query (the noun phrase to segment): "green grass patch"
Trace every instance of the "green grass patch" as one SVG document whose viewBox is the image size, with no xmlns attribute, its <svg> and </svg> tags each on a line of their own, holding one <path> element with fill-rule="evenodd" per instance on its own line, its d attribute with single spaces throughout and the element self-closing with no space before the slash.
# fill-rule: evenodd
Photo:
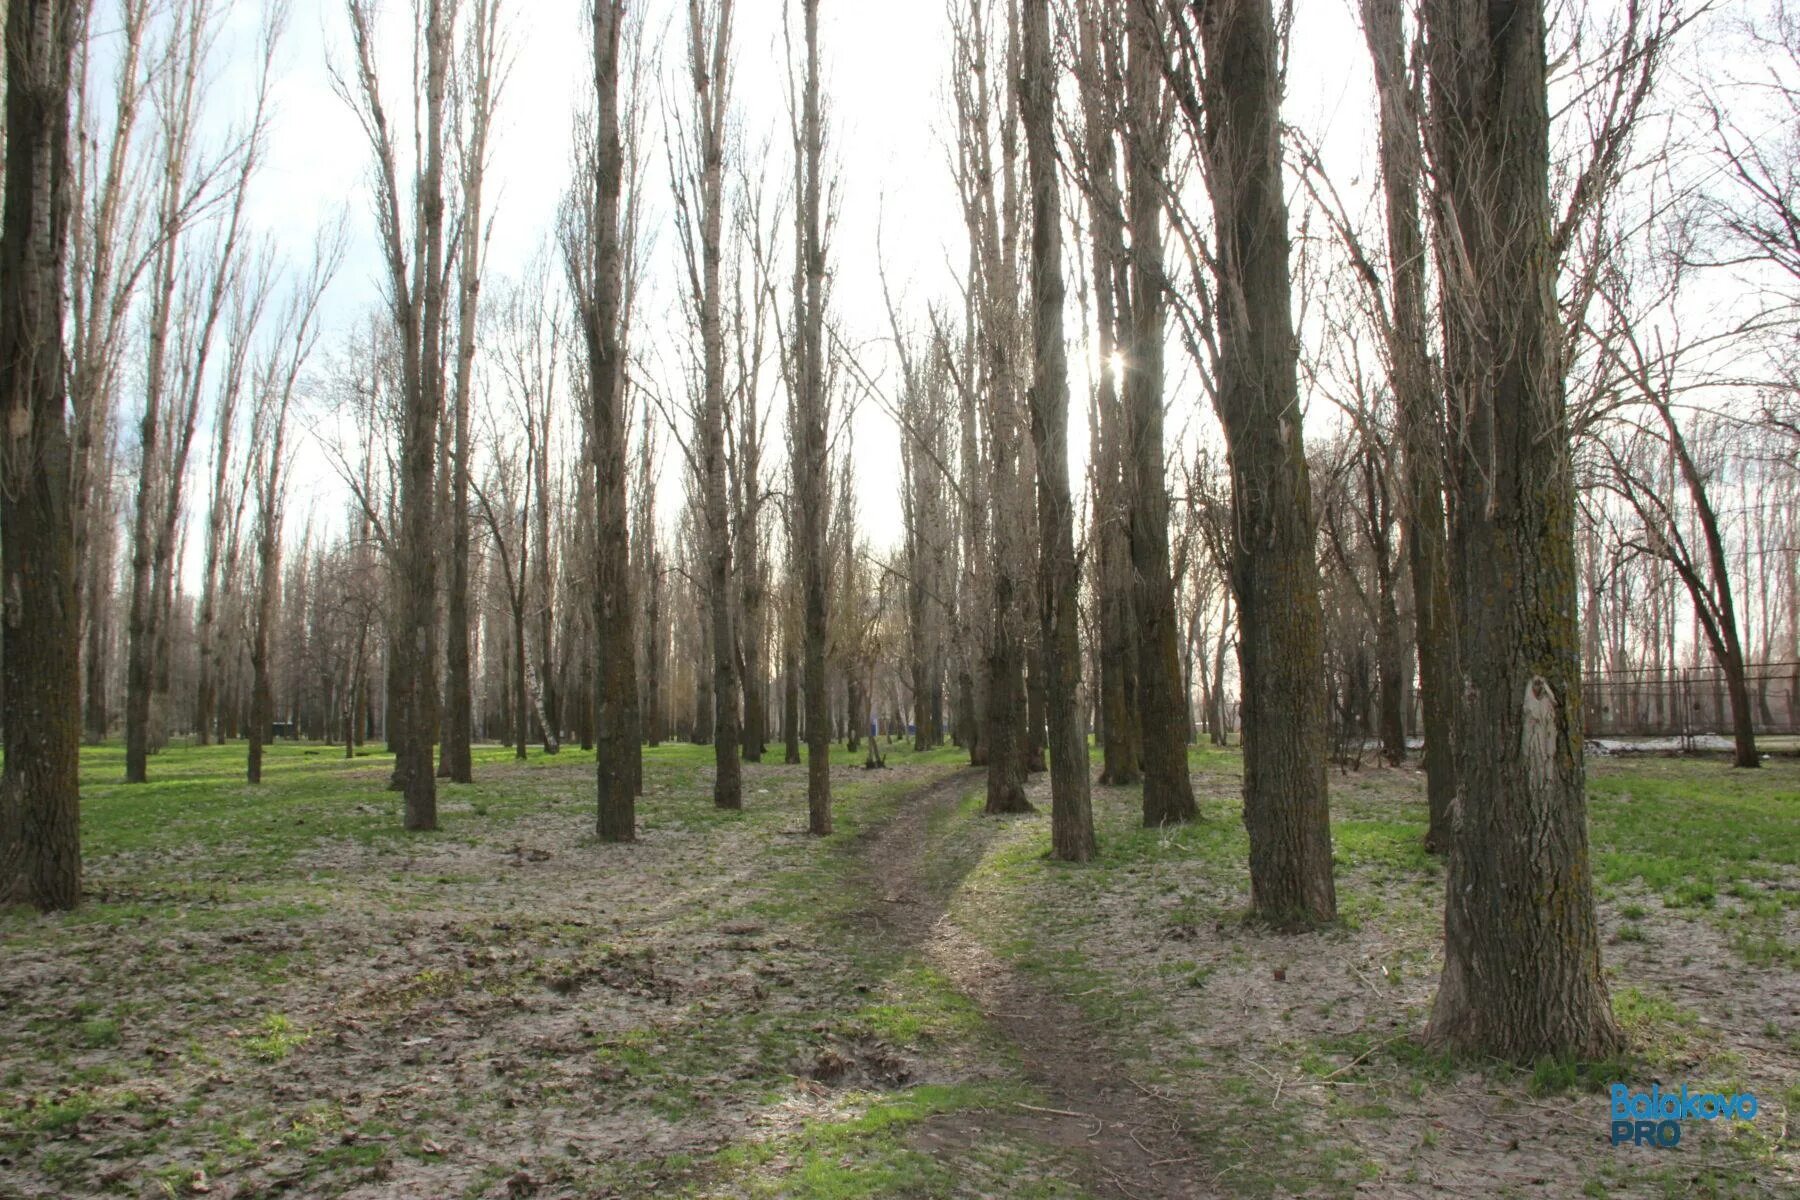
<svg viewBox="0 0 1800 1200">
<path fill-rule="evenodd" d="M 265 1062 L 279 1062 L 286 1059 L 296 1049 L 310 1040 L 311 1032 L 297 1027 L 286 1015 L 276 1013 L 266 1016 L 258 1027 L 258 1032 L 241 1038 L 240 1043 L 253 1056 Z"/>
</svg>

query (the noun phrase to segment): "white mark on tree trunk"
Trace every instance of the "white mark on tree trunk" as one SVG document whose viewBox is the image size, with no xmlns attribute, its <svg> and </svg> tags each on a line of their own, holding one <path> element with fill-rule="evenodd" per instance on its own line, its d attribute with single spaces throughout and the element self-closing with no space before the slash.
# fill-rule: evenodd
<svg viewBox="0 0 1800 1200">
<path fill-rule="evenodd" d="M 1543 677 L 1534 675 L 1525 687 L 1522 707 L 1521 740 L 1521 761 L 1533 801 L 1545 803 L 1554 795 L 1557 784 L 1557 767 L 1556 762 L 1558 701 L 1552 688 Z"/>
</svg>

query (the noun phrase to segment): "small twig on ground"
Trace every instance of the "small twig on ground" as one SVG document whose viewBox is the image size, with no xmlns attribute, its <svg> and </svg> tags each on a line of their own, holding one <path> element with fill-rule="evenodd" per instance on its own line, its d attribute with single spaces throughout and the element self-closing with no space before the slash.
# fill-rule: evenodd
<svg viewBox="0 0 1800 1200">
<path fill-rule="evenodd" d="M 1378 1043 L 1362 1053 L 1348 1063 L 1322 1078 L 1327 1081 L 1350 1070 L 1378 1051 L 1411 1035 L 1400 1034 Z"/>
<path fill-rule="evenodd" d="M 1248 1062 L 1271 1079 L 1271 1080 L 1279 1085 L 1282 1079 L 1255 1060 L 1247 1057 L 1243 1060 Z"/>
<path fill-rule="evenodd" d="M 1115 1186 L 1127 1196 L 1136 1200 L 1139 1194 L 1119 1174 L 1103 1164 L 1098 1163 L 1094 1164 L 1110 1178 Z"/>
<path fill-rule="evenodd" d="M 1147 1095 L 1161 1102 L 1170 1102 L 1167 1094 L 1128 1077 L 1129 1082 Z"/>
<path fill-rule="evenodd" d="M 1089 1113 L 1037 1106 L 1015 1101 L 1015 1106 L 1025 1110 L 1045 1114 L 1089 1120 L 1095 1120 L 1094 1115 Z"/>
</svg>

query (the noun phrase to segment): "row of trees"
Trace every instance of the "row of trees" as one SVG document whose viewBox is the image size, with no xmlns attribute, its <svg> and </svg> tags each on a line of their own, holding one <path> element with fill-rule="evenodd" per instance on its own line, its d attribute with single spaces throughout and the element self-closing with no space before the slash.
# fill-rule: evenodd
<svg viewBox="0 0 1800 1200">
<path fill-rule="evenodd" d="M 385 306 L 316 364 L 319 304 L 342 252 L 328 232 L 305 263 L 284 264 L 248 230 L 245 198 L 264 156 L 281 6 L 271 9 L 248 118 L 226 131 L 200 118 L 219 17 L 207 0 L 119 0 L 123 47 L 110 85 L 89 79 L 86 8 L 15 2 L 9 13 L 7 192 L 0 346 L 10 439 L 0 528 L 8 585 L 0 865 L 46 908 L 79 897 L 73 754 L 84 699 L 89 736 L 104 736 L 122 691 L 129 780 L 145 778 L 158 737 L 187 726 L 200 741 L 248 732 L 251 781 L 276 716 L 352 747 L 378 729 L 392 747 L 409 830 L 435 827 L 438 780 L 468 781 L 476 736 L 595 746 L 598 836 L 632 839 L 643 747 L 677 731 L 714 746 L 713 801 L 730 809 L 777 732 L 792 763 L 806 740 L 810 830 L 831 831 L 829 742 L 880 712 L 926 747 L 953 738 L 986 773 L 988 812 L 1025 810 L 1028 773 L 1049 768 L 1055 856 L 1094 856 L 1087 733 L 1097 734 L 1103 783 L 1141 785 L 1147 825 L 1197 816 L 1185 747 L 1202 727 L 1222 739 L 1235 673 L 1254 911 L 1281 926 L 1335 918 L 1326 768 L 1334 743 L 1373 734 L 1398 762 L 1417 676 L 1434 849 L 1449 856 L 1445 973 L 1431 1027 L 1443 1039 L 1516 1058 L 1616 1045 L 1601 979 L 1583 813 L 1581 672 L 1602 654 L 1675 656 L 1676 588 L 1732 685 L 1741 765 L 1756 765 L 1745 666 L 1795 636 L 1793 413 L 1779 352 L 1754 411 L 1697 411 L 1789 325 L 1782 286 L 1700 335 L 1679 336 L 1696 280 L 1791 271 L 1784 147 L 1739 135 L 1722 108 L 1687 159 L 1645 126 L 1688 14 L 1670 2 L 1550 30 L 1539 2 L 1364 0 L 1380 185 L 1360 195 L 1280 121 L 1285 37 L 1268 0 L 1159 5 L 1117 0 L 953 0 L 950 165 L 967 241 L 956 301 L 914 309 L 889 295 L 885 355 L 855 341 L 831 301 L 838 182 L 828 150 L 817 0 L 787 14 L 789 177 L 770 177 L 736 105 L 733 0 L 687 0 L 666 70 L 627 0 L 595 0 L 589 16 L 591 91 L 553 244 L 518 279 L 488 287 L 486 175 L 506 71 L 506 0 L 415 0 L 411 77 L 390 78 L 373 0 L 344 0 L 350 50 L 336 84 L 366 133 Z M 342 529 L 283 533 L 296 397 L 311 389 L 315 440 L 353 501 Z M 648 190 L 661 186 L 672 218 L 680 367 L 658 372 L 640 298 L 655 261 Z M 850 464 L 879 407 L 898 431 L 899 528 L 864 529 Z M 1172 348 L 1199 382 L 1223 431 L 1224 462 L 1165 430 Z M 1072 357 L 1086 386 L 1086 474 L 1071 476 Z M 182 584 L 182 517 L 203 508 L 199 594 Z M 113 488 L 120 412 L 138 416 L 130 496 Z M 212 431 L 205 503 L 183 495 L 200 429 Z M 1308 444 L 1303 397 L 1331 403 L 1337 433 Z M 680 511 L 658 522 L 659 477 L 678 466 Z M 1766 47 L 1800 46 L 1779 8 Z M 1756 594 L 1754 640 L 1737 617 L 1742 587 Z M 1773 520 L 1729 512 L 1753 490 Z"/>
</svg>

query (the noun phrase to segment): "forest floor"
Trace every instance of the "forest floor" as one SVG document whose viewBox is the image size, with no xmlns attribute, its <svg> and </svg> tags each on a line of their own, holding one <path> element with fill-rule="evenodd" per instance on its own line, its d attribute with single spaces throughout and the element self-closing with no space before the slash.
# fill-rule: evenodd
<svg viewBox="0 0 1800 1200">
<path fill-rule="evenodd" d="M 1322 932 L 1282 936 L 1245 921 L 1247 882 L 1235 752 L 1194 752 L 1204 820 L 1177 830 L 1142 830 L 1135 789 L 1095 788 L 1102 858 L 1081 868 L 1048 861 L 1048 815 L 984 818 L 980 780 L 950 751 L 891 750 L 890 770 L 866 772 L 842 749 L 835 767 L 837 833 L 806 837 L 803 767 L 747 765 L 743 813 L 712 808 L 709 749 L 669 745 L 648 752 L 638 843 L 606 847 L 592 838 L 592 754 L 478 751 L 477 784 L 440 789 L 441 832 L 402 834 L 386 756 L 281 745 L 259 790 L 241 784 L 242 746 L 165 751 L 146 786 L 123 787 L 117 748 L 84 757 L 84 832 L 91 903 L 69 916 L 0 911 L 0 1197 L 1099 1196 L 1780 1196 L 1800 1192 L 1800 760 L 1739 773 L 1712 759 L 1593 760 L 1591 818 L 1607 981 L 1634 1048 L 1616 1063 L 1516 1067 L 1446 1058 L 1418 1042 L 1440 962 L 1442 867 L 1420 850 L 1424 804 L 1416 770 L 1377 768 L 1331 775 L 1340 923 Z M 1690 1122 L 1673 1150 L 1609 1145 L 1608 1082 L 1756 1093 L 1754 1122 Z"/>
</svg>

